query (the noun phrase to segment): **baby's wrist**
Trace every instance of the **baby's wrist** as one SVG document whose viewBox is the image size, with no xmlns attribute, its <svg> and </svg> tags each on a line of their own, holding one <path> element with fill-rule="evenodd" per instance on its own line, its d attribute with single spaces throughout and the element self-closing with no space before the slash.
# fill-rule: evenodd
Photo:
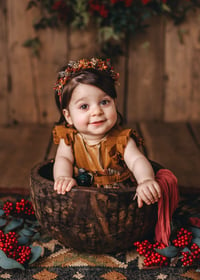
<svg viewBox="0 0 200 280">
<path fill-rule="evenodd" d="M 58 176 L 55 180 L 55 181 L 60 180 L 68 180 L 72 178 L 71 176 Z"/>
<path fill-rule="evenodd" d="M 154 181 L 156 179 L 152 178 L 148 178 L 143 180 L 139 182 L 138 181 L 138 185 L 141 185 L 150 181 Z"/>
</svg>

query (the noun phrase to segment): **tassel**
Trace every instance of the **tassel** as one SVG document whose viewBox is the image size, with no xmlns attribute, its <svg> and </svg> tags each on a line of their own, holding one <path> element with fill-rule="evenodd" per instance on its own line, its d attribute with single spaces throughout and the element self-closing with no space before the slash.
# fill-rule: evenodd
<svg viewBox="0 0 200 280">
<path fill-rule="evenodd" d="M 161 189 L 161 197 L 158 202 L 158 219 L 155 230 L 155 235 L 156 241 L 164 243 L 167 247 L 169 244 L 169 240 L 171 232 L 171 222 L 173 213 L 177 207 L 178 205 L 179 197 L 178 192 L 177 179 L 173 173 L 170 170 L 166 169 L 160 169 L 156 174 L 156 180 L 158 183 Z"/>
</svg>

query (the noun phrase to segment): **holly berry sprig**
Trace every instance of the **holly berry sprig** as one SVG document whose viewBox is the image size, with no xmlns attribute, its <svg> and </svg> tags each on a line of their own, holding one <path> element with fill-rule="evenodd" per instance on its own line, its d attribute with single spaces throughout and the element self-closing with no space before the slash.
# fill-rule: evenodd
<svg viewBox="0 0 200 280">
<path fill-rule="evenodd" d="M 0 250 L 1 250 L 5 253 L 8 258 L 11 258 L 24 265 L 27 264 L 31 257 L 31 248 L 28 246 L 24 246 L 26 245 L 20 246 L 18 243 L 18 239 L 17 241 L 18 236 L 16 232 L 10 232 L 6 234 L 5 235 L 1 229 L 0 232 Z"/>
<path fill-rule="evenodd" d="M 191 247 L 191 251 L 181 252 L 182 256 L 181 261 L 183 266 L 190 266 L 194 264 L 199 262 L 200 260 L 200 249 L 198 245 L 194 243 Z"/>
<path fill-rule="evenodd" d="M 148 267 L 157 266 L 166 266 L 170 265 L 170 259 L 176 257 L 181 260 L 181 265 L 185 267 L 194 265 L 199 263 L 200 259 L 200 246 L 193 241 L 193 236 L 192 232 L 182 227 L 177 233 L 175 239 L 171 242 L 174 246 L 166 246 L 162 243 L 157 242 L 155 243 L 151 243 L 147 240 L 140 242 L 138 241 L 133 244 L 137 247 L 137 252 L 141 255 L 145 257 L 144 261 L 144 265 Z"/>
<path fill-rule="evenodd" d="M 153 266 L 168 266 L 169 262 L 169 259 L 165 256 L 162 255 L 155 251 L 155 248 L 160 249 L 164 249 L 166 246 L 162 243 L 157 242 L 154 244 L 151 243 L 147 240 L 145 240 L 141 242 L 138 241 L 133 244 L 137 247 L 137 252 L 141 255 L 145 257 L 144 261 L 144 265 L 148 267 Z"/>
<path fill-rule="evenodd" d="M 31 201 L 22 198 L 21 200 L 14 203 L 10 201 L 6 201 L 1 207 L 0 212 L 0 267 L 4 269 L 16 269 L 14 268 L 25 270 L 26 267 L 34 262 L 41 256 L 42 248 L 39 246 L 32 246 L 32 242 L 40 238 L 40 234 L 39 231 L 40 227 L 35 215 L 33 207 Z"/>
<path fill-rule="evenodd" d="M 175 247 L 182 248 L 181 257 L 182 266 L 189 266 L 194 265 L 194 264 L 199 262 L 200 256 L 200 248 L 196 243 L 192 243 L 193 235 L 192 237 L 192 232 L 186 229 L 182 228 L 177 232 L 177 238 L 172 241 Z"/>
<path fill-rule="evenodd" d="M 183 248 L 187 246 L 191 243 L 192 239 L 192 232 L 188 231 L 187 229 L 181 228 L 177 233 L 177 238 L 172 241 L 172 243 L 173 243 L 175 247 Z"/>
<path fill-rule="evenodd" d="M 5 215 L 8 216 L 10 215 L 20 217 L 27 218 L 31 219 L 36 217 L 35 216 L 34 210 L 32 204 L 29 200 L 21 199 L 22 200 L 15 203 L 8 201 L 4 203 L 3 208 Z"/>
</svg>

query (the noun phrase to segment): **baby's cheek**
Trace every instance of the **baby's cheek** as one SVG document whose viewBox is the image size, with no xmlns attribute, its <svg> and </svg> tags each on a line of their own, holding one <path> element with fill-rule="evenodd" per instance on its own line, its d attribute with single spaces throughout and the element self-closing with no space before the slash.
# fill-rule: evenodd
<svg viewBox="0 0 200 280">
<path fill-rule="evenodd" d="M 83 117 L 77 117 L 76 119 L 76 123 L 80 128 L 86 125 L 87 124 L 87 120 Z"/>
<path fill-rule="evenodd" d="M 80 111 L 75 111 L 74 113 L 73 111 L 72 121 L 74 125 L 78 125 L 82 124 L 81 125 L 85 123 L 86 118 L 85 118 L 84 114 L 81 114 Z"/>
<path fill-rule="evenodd" d="M 112 119 L 113 122 L 115 123 L 117 120 L 117 112 L 113 110 L 112 114 L 111 112 L 109 118 Z"/>
<path fill-rule="evenodd" d="M 116 110 L 113 117 L 116 121 L 118 116 L 117 112 Z"/>
</svg>

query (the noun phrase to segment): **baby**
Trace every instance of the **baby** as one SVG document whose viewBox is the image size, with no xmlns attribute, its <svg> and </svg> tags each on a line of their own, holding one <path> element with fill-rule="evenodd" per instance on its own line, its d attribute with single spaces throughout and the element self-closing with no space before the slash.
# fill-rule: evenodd
<svg viewBox="0 0 200 280">
<path fill-rule="evenodd" d="M 126 134 L 117 124 L 118 116 L 116 105 L 116 98 L 115 83 L 119 75 L 114 72 L 108 60 L 93 59 L 90 61 L 86 60 L 82 60 L 67 67 L 65 72 L 61 72 L 61 78 L 59 78 L 56 90 L 62 102 L 61 106 L 66 122 L 75 129 L 72 134 L 71 129 L 66 128 L 66 134 L 60 139 L 55 161 L 54 168 L 55 190 L 59 193 L 64 195 L 66 191 L 70 191 L 72 187 L 77 185 L 74 175 L 74 166 L 77 162 L 76 156 L 82 156 L 74 151 L 74 141 L 80 141 L 92 164 L 92 171 L 86 163 L 82 166 L 78 166 L 78 168 L 83 168 L 91 173 L 102 172 L 109 178 L 108 169 L 114 169 L 112 173 L 119 173 L 119 182 L 121 183 L 129 177 L 134 177 L 138 185 L 136 190 L 138 202 L 138 206 L 142 208 L 143 202 L 149 204 L 157 202 L 161 194 L 160 188 L 154 177 L 154 173 L 151 165 L 138 148 L 132 136 L 131 130 L 125 130 Z M 113 135 L 114 132 L 116 141 L 115 146 L 120 135 L 124 134 L 123 138 L 126 138 L 121 155 L 121 160 L 119 161 L 120 167 L 115 169 L 111 159 L 109 164 L 104 162 L 110 152 L 106 148 L 102 149 Z M 123 175 L 122 167 L 131 171 L 125 173 L 129 174 L 122 180 Z M 68 143 L 66 143 L 65 136 L 69 137 L 73 135 Z M 116 177 L 109 185 L 113 183 L 117 185 Z M 97 165 L 97 170 L 93 168 Z M 99 178 L 103 177 L 100 174 Z"/>
<path fill-rule="evenodd" d="M 83 59 L 75 62 L 70 62 L 59 74 L 55 88 L 56 97 L 56 101 L 61 113 L 61 121 L 66 125 L 59 125 L 54 128 L 54 141 L 58 146 L 54 166 L 54 190 L 63 195 L 71 190 L 74 186 L 83 185 L 100 188 L 119 188 L 135 187 L 135 196 L 140 209 L 144 203 L 149 205 L 159 201 L 162 195 L 160 181 L 155 179 L 155 175 L 151 164 L 147 158 L 143 155 L 139 149 L 140 140 L 132 129 L 125 129 L 120 126 L 121 117 L 117 110 L 116 92 L 115 85 L 120 75 L 115 72 L 110 64 L 110 60 L 105 60 L 93 58 L 91 60 L 87 59 Z M 168 172 L 167 176 L 172 178 L 176 184 L 173 174 Z M 170 210 L 171 206 L 169 203 L 169 211 L 173 212 L 174 207 Z M 166 179 L 165 175 L 160 176 Z"/>
</svg>

